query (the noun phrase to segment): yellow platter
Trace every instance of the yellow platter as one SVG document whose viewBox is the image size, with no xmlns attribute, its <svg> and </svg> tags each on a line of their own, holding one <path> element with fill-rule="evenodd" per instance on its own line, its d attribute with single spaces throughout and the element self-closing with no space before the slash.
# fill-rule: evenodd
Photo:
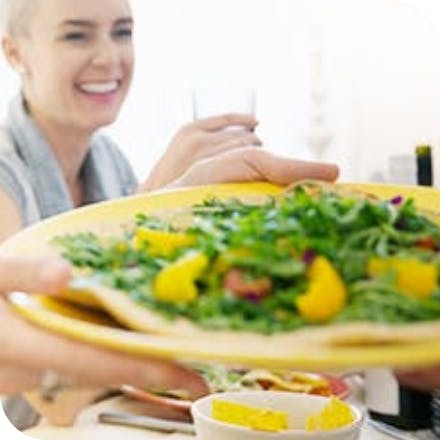
<svg viewBox="0 0 440 440">
<path fill-rule="evenodd" d="M 48 330 L 85 342 L 140 356 L 156 356 L 187 361 L 210 361 L 276 368 L 289 368 L 315 370 L 381 366 L 415 366 L 440 363 L 440 342 L 376 345 L 353 347 L 344 346 L 324 347 L 283 347 L 267 345 L 256 347 L 222 341 L 156 336 L 124 329 L 101 313 L 42 295 L 17 293 L 10 295 L 11 304 L 23 317 Z M 105 231 L 107 226 L 129 223 L 137 212 L 188 206 L 214 195 L 222 199 L 236 196 L 269 194 L 274 195 L 280 192 L 282 188 L 264 183 L 218 185 L 145 194 L 89 206 L 51 218 L 24 230 L 7 241 L 0 248 L 0 255 L 5 256 L 41 255 L 42 249 L 48 249 L 47 242 L 56 235 L 85 231 L 92 225 Z M 419 208 L 433 210 L 440 205 L 440 192 L 429 188 L 364 184 L 350 185 L 372 193 L 384 199 L 399 195 L 414 198 Z M 85 294 L 86 302 L 92 303 L 90 296 Z"/>
</svg>

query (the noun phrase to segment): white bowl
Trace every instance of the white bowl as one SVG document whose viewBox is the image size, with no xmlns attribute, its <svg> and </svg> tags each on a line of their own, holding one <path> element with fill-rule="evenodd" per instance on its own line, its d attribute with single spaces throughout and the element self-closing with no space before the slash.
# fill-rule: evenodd
<svg viewBox="0 0 440 440">
<path fill-rule="evenodd" d="M 320 411 L 330 400 L 326 397 L 296 393 L 267 391 L 252 391 L 248 392 L 230 392 L 213 394 L 202 398 L 193 403 L 191 410 L 195 425 L 197 440 L 335 440 L 355 440 L 359 438 L 361 426 L 363 422 L 363 413 L 355 407 L 350 405 L 355 417 L 354 423 L 342 428 L 333 430 L 309 432 L 304 429 L 307 417 Z M 251 406 L 286 412 L 288 416 L 288 425 L 290 429 L 279 432 L 271 432 L 261 431 L 217 421 L 212 418 L 212 403 L 213 399 L 219 399 Z"/>
</svg>

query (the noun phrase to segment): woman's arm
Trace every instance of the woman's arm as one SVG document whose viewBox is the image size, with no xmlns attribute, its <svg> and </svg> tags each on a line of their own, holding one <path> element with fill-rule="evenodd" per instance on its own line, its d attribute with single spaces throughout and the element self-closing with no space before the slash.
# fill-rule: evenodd
<svg viewBox="0 0 440 440">
<path fill-rule="evenodd" d="M 7 192 L 0 188 L 0 243 L 4 241 L 4 240 L 18 231 L 22 228 L 22 222 L 19 208 L 14 200 L 10 196 Z"/>
<path fill-rule="evenodd" d="M 207 389 L 201 377 L 174 363 L 156 358 L 137 357 L 71 340 L 32 325 L 14 313 L 1 293 L 16 290 L 53 294 L 66 288 L 71 276 L 71 267 L 62 260 L 18 258 L 0 258 L 0 347 L 0 393 L 15 393 L 38 389 L 44 375 L 48 370 L 57 372 L 66 380 L 73 389 L 82 389 L 81 393 L 67 394 L 69 405 L 59 405 L 58 397 L 52 402 L 45 402 L 38 392 L 31 393 L 31 401 L 50 421 L 60 424 L 68 424 L 73 422 L 77 412 L 107 387 L 117 387 L 123 384 L 131 384 L 143 388 L 188 390 L 191 396 L 196 397 L 206 393 Z M 60 393 L 59 398 L 66 402 L 66 393 Z"/>
</svg>

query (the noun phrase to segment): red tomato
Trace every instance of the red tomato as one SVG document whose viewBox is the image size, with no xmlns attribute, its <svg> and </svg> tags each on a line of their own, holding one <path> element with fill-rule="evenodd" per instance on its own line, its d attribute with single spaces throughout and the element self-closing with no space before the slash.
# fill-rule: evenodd
<svg viewBox="0 0 440 440">
<path fill-rule="evenodd" d="M 235 296 L 251 300 L 264 298 L 269 294 L 272 288 L 272 283 L 268 276 L 250 280 L 246 279 L 244 271 L 236 268 L 232 268 L 226 273 L 223 282 L 223 286 L 232 292 Z"/>
<path fill-rule="evenodd" d="M 428 237 L 421 239 L 416 242 L 416 246 L 423 249 L 428 249 L 432 250 L 436 249 L 436 245 L 432 237 Z"/>
</svg>

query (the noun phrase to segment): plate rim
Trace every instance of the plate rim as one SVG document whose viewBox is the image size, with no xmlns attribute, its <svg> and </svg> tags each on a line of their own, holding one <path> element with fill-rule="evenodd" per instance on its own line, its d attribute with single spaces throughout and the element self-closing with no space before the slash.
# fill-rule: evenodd
<svg viewBox="0 0 440 440">
<path fill-rule="evenodd" d="M 12 295 L 10 299 L 12 307 L 25 318 L 46 329 L 88 343 L 140 356 L 150 355 L 171 359 L 179 359 L 191 356 L 196 360 L 215 360 L 226 363 L 240 362 L 244 365 L 256 366 L 271 365 L 275 367 L 302 369 L 313 371 L 361 366 L 407 366 L 428 365 L 440 362 L 440 343 L 435 341 L 382 346 L 344 347 L 318 346 L 314 349 L 302 347 L 304 351 L 295 347 L 296 353 L 269 354 L 263 350 L 258 353 L 229 353 L 220 351 L 206 346 L 207 340 L 196 343 L 187 339 L 183 346 L 181 338 L 142 334 L 138 332 L 107 327 L 64 316 L 37 304 L 32 296 L 24 294 L 28 300 L 16 301 Z M 0 246 L 0 255 L 7 255 L 18 251 L 17 245 L 24 242 L 35 234 L 41 234 L 66 220 L 80 221 L 90 213 L 120 212 L 127 204 L 148 200 L 155 200 L 153 204 L 164 200 L 168 203 L 174 199 L 188 196 L 201 198 L 208 194 L 219 192 L 227 196 L 244 194 L 279 193 L 283 187 L 263 182 L 223 184 L 169 190 L 137 195 L 84 207 L 50 218 L 23 230 Z M 410 194 L 420 201 L 419 194 L 440 200 L 440 192 L 432 188 L 394 185 L 351 183 L 346 185 L 374 192 L 382 192 L 386 197 L 403 193 Z"/>
</svg>

